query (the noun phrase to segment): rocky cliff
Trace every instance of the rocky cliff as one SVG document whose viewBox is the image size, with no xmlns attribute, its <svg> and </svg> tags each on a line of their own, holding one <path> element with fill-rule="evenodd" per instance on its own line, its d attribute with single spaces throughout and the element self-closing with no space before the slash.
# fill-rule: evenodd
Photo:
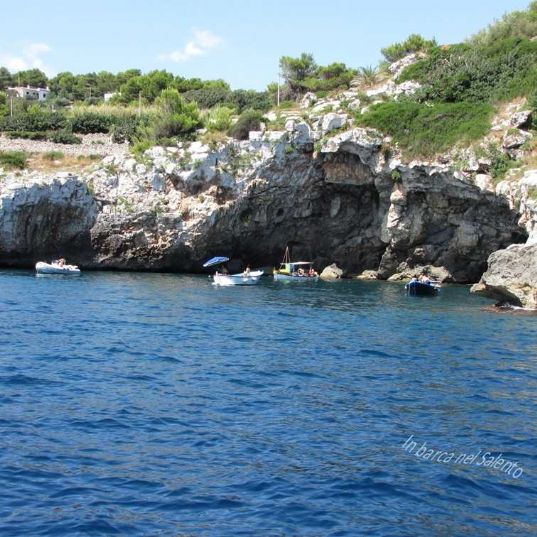
<svg viewBox="0 0 537 537">
<path fill-rule="evenodd" d="M 536 170 L 529 170 L 518 180 L 507 180 L 500 183 L 497 188 L 497 193 L 507 199 L 512 209 L 520 214 L 519 225 L 525 228 L 528 234 L 528 239 L 526 244 L 510 246 L 506 249 L 495 252 L 488 258 L 488 269 L 483 275 L 479 283 L 472 287 L 472 291 L 510 304 L 528 309 L 537 310 L 537 200 L 535 195 L 537 191 L 537 174 Z"/>
<path fill-rule="evenodd" d="M 343 113 L 321 113 L 309 123 L 291 117 L 284 131 L 250 132 L 250 141 L 232 142 L 211 148 L 199 142 L 184 143 L 172 148 L 152 148 L 139 160 L 123 156 L 109 156 L 94 170 L 78 176 L 62 174 L 48 178 L 36 173 L 4 174 L 0 181 L 0 263 L 27 267 L 39 260 L 63 255 L 83 267 L 140 270 L 197 271 L 205 258 L 221 253 L 259 266 L 277 264 L 287 244 L 292 247 L 293 257 L 313 258 L 319 268 L 334 261 L 349 275 L 368 269 L 377 271 L 380 278 L 396 277 L 422 266 L 441 267 L 447 281 L 476 282 L 486 268 L 487 257 L 497 250 L 525 240 L 528 232 L 518 224 L 519 216 L 506 198 L 480 188 L 447 165 L 415 162 L 406 165 L 392 155 L 386 141 L 376 132 L 352 127 Z"/>
</svg>

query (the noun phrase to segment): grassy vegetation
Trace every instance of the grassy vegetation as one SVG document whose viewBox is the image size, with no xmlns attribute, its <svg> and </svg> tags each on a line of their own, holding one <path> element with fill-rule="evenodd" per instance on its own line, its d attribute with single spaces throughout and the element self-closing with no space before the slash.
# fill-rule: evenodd
<svg viewBox="0 0 537 537">
<path fill-rule="evenodd" d="M 363 67 L 358 69 L 357 77 L 361 85 L 365 87 L 370 87 L 374 85 L 378 82 L 380 78 L 380 74 L 379 69 L 371 66 Z"/>
<path fill-rule="evenodd" d="M 499 181 L 503 179 L 506 176 L 507 172 L 518 164 L 515 160 L 511 159 L 507 154 L 502 151 L 497 143 L 491 142 L 484 147 L 480 147 L 476 152 L 476 156 L 479 158 L 484 158 L 490 160 L 490 174 L 494 180 Z"/>
<path fill-rule="evenodd" d="M 479 102 L 486 100 L 494 102 L 530 95 L 534 92 L 537 82 L 537 41 L 531 41 L 537 34 L 537 2 L 532 2 L 527 10 L 512 12 L 462 44 L 440 47 L 436 46 L 431 49 L 427 57 L 406 68 L 400 76 L 398 81 L 415 80 L 424 84 L 424 89 L 420 96 L 421 100 L 432 100 L 446 102 L 470 101 Z"/>
<path fill-rule="evenodd" d="M 244 140 L 248 139 L 249 131 L 259 130 L 261 122 L 263 118 L 260 112 L 253 110 L 245 110 L 240 116 L 231 129 L 231 133 L 233 137 L 239 140 Z"/>
<path fill-rule="evenodd" d="M 54 161 L 60 160 L 64 158 L 64 153 L 60 151 L 50 151 L 43 154 L 43 157 L 45 160 Z"/>
<path fill-rule="evenodd" d="M 513 12 L 462 44 L 447 46 L 438 46 L 433 40 L 428 41 L 417 35 L 411 36 L 403 43 L 397 43 L 382 50 L 387 60 L 394 61 L 411 52 L 421 51 L 427 54 L 424 58 L 407 67 L 399 77 L 398 82 L 413 80 L 420 82 L 423 86 L 414 96 L 400 102 L 389 102 L 376 105 L 363 115 L 358 114 L 357 122 L 362 125 L 372 127 L 392 136 L 406 155 L 412 157 L 419 156 L 430 157 L 458 145 L 466 145 L 481 138 L 489 132 L 492 115 L 500 103 L 519 97 L 527 97 L 529 106 L 537 111 L 537 41 L 531 41 L 537 34 L 537 2 L 533 2 L 526 11 Z M 502 178 L 513 163 L 499 148 L 488 147 L 486 151 L 493 164 L 491 172 L 494 178 Z"/>
<path fill-rule="evenodd" d="M 27 166 L 28 156 L 25 152 L 17 151 L 0 151 L 0 167 L 8 169 L 25 169 Z"/>
<path fill-rule="evenodd" d="M 356 122 L 361 125 L 378 129 L 382 132 L 390 135 L 408 157 L 420 156 L 429 157 L 449 149 L 457 144 L 466 143 L 476 140 L 482 137 L 489 131 L 493 108 L 491 104 L 461 103 L 439 103 L 428 106 L 415 102 L 406 102 L 388 102 L 374 105 L 364 114 L 357 114 Z"/>
<path fill-rule="evenodd" d="M 282 56 L 279 61 L 284 84 L 270 84 L 266 91 L 234 90 L 223 80 L 186 79 L 161 70 L 144 74 L 134 69 L 115 74 L 105 72 L 76 75 L 62 72 L 50 80 L 37 68 L 14 74 L 0 67 L 0 131 L 11 137 L 67 143 L 80 143 L 79 135 L 89 133 L 108 133 L 116 143 L 131 142 L 133 154 L 139 156 L 154 144 L 170 145 L 183 140 L 203 139 L 215 147 L 229 135 L 241 140 L 247 139 L 249 130 L 259 129 L 263 113 L 280 98 L 277 119 L 268 125 L 269 129 L 284 129 L 286 112 L 295 111 L 299 114 L 298 102 L 307 91 L 314 91 L 318 97 L 328 96 L 347 88 L 356 76 L 363 90 L 382 82 L 388 76 L 387 65 L 411 53 L 420 53 L 421 59 L 403 71 L 397 81 L 416 80 L 423 86 L 414 96 L 372 106 L 367 112 L 356 116 L 357 124 L 375 128 L 392 136 L 406 155 L 429 157 L 457 146 L 463 146 L 481 138 L 489 132 L 491 116 L 500 104 L 519 97 L 528 99 L 528 106 L 537 113 L 537 40 L 537 2 L 532 2 L 527 10 L 512 12 L 461 44 L 440 47 L 435 41 L 416 34 L 382 49 L 386 61 L 378 67 L 352 68 L 337 62 L 323 66 L 317 64 L 311 54 L 303 53 L 297 57 Z M 18 99 L 12 118 L 8 114 L 6 94 L 1 91 L 17 80 L 23 84 L 51 86 L 50 102 L 35 105 Z M 494 177 L 502 177 L 512 164 L 499 148 L 490 151 Z M 373 100 L 362 91 L 358 96 L 363 107 Z M 117 92 L 110 102 L 104 104 L 104 93 Z M 199 128 L 206 128 L 208 132 L 200 135 Z M 341 106 L 350 113 L 347 102 Z"/>
<path fill-rule="evenodd" d="M 104 156 L 95 154 L 87 156 L 83 155 L 74 156 L 64 154 L 58 151 L 53 151 L 45 153 L 32 153 L 28 155 L 27 167 L 28 169 L 45 173 L 53 172 L 58 170 L 67 171 L 78 173 L 91 166 L 97 161 L 102 159 Z"/>
<path fill-rule="evenodd" d="M 486 100 L 495 102 L 528 95 L 533 92 L 537 84 L 537 42 L 522 37 L 509 37 L 490 44 L 471 44 L 467 43 L 444 48 L 435 48 L 428 57 L 406 68 L 397 81 L 415 80 L 425 85 L 419 97 L 422 101 L 429 100 L 448 102 L 458 102 L 463 101 L 482 102 Z"/>
</svg>

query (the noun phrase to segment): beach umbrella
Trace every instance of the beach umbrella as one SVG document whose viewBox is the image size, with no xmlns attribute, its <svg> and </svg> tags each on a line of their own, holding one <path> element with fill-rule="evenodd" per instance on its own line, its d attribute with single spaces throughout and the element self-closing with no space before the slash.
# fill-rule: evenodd
<svg viewBox="0 0 537 537">
<path fill-rule="evenodd" d="M 210 259 L 203 264 L 203 267 L 207 268 L 216 265 L 229 261 L 228 257 L 221 256 L 217 256 Z"/>
</svg>

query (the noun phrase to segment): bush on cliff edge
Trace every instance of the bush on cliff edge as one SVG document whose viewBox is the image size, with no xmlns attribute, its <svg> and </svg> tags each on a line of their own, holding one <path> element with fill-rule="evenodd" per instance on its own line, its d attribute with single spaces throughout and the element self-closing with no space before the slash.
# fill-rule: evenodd
<svg viewBox="0 0 537 537">
<path fill-rule="evenodd" d="M 494 110 L 492 105 L 487 103 L 439 103 L 427 105 L 409 101 L 404 102 L 389 102 L 373 105 L 365 114 L 357 114 L 356 119 L 357 123 L 364 126 L 375 128 L 384 133 L 391 135 L 405 154 L 410 157 L 422 156 L 430 157 L 450 149 L 458 143 L 468 143 L 481 138 L 489 131 L 492 116 Z"/>
</svg>

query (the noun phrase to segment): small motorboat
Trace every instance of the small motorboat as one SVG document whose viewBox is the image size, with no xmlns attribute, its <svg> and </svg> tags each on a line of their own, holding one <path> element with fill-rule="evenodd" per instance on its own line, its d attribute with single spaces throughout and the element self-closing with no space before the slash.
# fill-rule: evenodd
<svg viewBox="0 0 537 537">
<path fill-rule="evenodd" d="M 235 274 L 229 274 L 226 272 L 216 272 L 212 277 L 213 281 L 213 285 L 222 286 L 249 285 L 254 285 L 258 283 L 264 272 L 263 270 L 250 271 L 248 266 L 244 272 Z M 210 259 L 202 265 L 205 268 L 221 265 L 229 261 L 229 258 L 224 256 L 218 256 Z"/>
<path fill-rule="evenodd" d="M 221 286 L 242 285 L 254 285 L 258 283 L 260 279 L 264 272 L 261 270 L 253 271 L 230 275 L 217 272 L 213 276 L 213 284 Z"/>
<path fill-rule="evenodd" d="M 56 274 L 75 275 L 79 275 L 81 272 L 77 265 L 73 265 L 61 264 L 56 261 L 50 262 L 52 263 L 40 262 L 36 263 L 35 268 L 37 274 Z"/>
<path fill-rule="evenodd" d="M 313 262 L 309 261 L 301 261 L 291 262 L 290 257 L 289 248 L 287 247 L 279 269 L 274 269 L 273 273 L 274 281 L 315 282 L 319 280 L 319 276 L 316 271 L 313 270 Z"/>
<path fill-rule="evenodd" d="M 438 295 L 440 288 L 438 283 L 430 281 L 426 282 L 417 280 L 412 280 L 404 286 L 406 290 L 408 295 L 415 296 L 433 296 Z"/>
</svg>

